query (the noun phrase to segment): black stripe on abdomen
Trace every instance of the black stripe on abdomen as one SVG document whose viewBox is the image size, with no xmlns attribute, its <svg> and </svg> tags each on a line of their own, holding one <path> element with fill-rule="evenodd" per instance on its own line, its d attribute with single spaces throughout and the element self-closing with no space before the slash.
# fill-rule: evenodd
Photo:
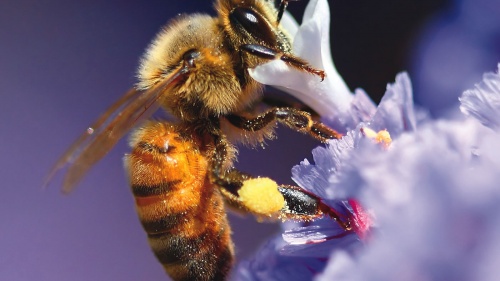
<svg viewBox="0 0 500 281">
<path fill-rule="evenodd" d="M 179 184 L 181 183 L 181 180 L 174 180 L 170 181 L 166 181 L 159 184 L 153 185 L 144 185 L 132 184 L 131 187 L 134 196 L 139 197 L 143 197 L 156 196 L 168 193 L 169 192 Z"/>
<path fill-rule="evenodd" d="M 160 235 L 149 235 L 151 245 L 156 256 L 170 274 L 169 270 L 175 270 L 181 267 L 183 273 L 179 275 L 175 274 L 177 280 L 214 280 L 221 281 L 226 280 L 227 275 L 231 268 L 233 260 L 232 246 L 227 244 L 222 244 L 218 235 L 207 232 L 196 238 L 190 238 L 176 237 L 164 234 Z M 156 247 L 159 245 L 163 245 L 163 247 Z"/>
<path fill-rule="evenodd" d="M 158 219 L 151 221 L 147 221 L 143 219 L 140 221 L 143 227 L 147 234 L 154 235 L 160 234 L 168 232 L 180 224 L 185 222 L 183 221 L 186 216 L 186 212 L 175 214 L 168 214 Z"/>
<path fill-rule="evenodd" d="M 203 245 L 206 239 L 211 234 L 206 232 L 196 237 L 184 237 L 177 235 L 173 235 L 169 233 L 164 233 L 156 235 L 154 234 L 148 234 L 150 244 L 158 260 L 163 264 L 170 264 L 180 262 L 184 262 L 193 259 L 201 253 L 203 248 L 210 248 L 210 245 Z M 209 241 L 209 243 L 213 243 L 215 241 Z"/>
</svg>

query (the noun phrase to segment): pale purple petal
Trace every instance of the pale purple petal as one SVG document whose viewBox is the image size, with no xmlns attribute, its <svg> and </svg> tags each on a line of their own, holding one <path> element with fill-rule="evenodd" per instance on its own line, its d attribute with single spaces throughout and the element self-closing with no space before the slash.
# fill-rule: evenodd
<svg viewBox="0 0 500 281">
<path fill-rule="evenodd" d="M 336 130 L 344 134 L 349 131 L 355 129 L 362 122 L 369 122 L 372 118 L 377 110 L 377 106 L 365 92 L 364 90 L 359 88 L 354 91 L 353 98 L 348 113 L 342 114 L 332 114 L 328 116 L 323 116 L 322 119 L 323 122 Z"/>
<path fill-rule="evenodd" d="M 483 81 L 475 86 L 475 88 L 464 92 L 461 98 L 459 98 L 461 104 L 460 109 L 464 114 L 472 116 L 481 122 L 485 126 L 498 130 L 500 126 L 500 64 L 498 64 L 499 70 L 497 73 L 486 73 L 483 77 Z"/>
<path fill-rule="evenodd" d="M 343 166 L 348 162 L 344 161 L 349 158 L 349 153 L 354 149 L 356 140 L 360 137 L 358 132 L 352 131 L 340 139 L 332 141 L 325 147 L 320 146 L 312 150 L 314 164 L 310 164 L 306 159 L 299 165 L 292 167 L 292 178 L 299 186 L 324 199 L 343 198 L 347 198 L 340 195 L 334 197 L 330 194 L 334 189 L 331 188 L 331 177 L 332 177 L 341 172 Z"/>
<path fill-rule="evenodd" d="M 362 246 L 362 244 L 358 236 L 353 232 L 347 232 L 343 229 L 335 222 L 328 218 L 326 218 L 316 221 L 315 221 L 313 225 L 302 227 L 298 227 L 284 232 L 283 237 L 284 241 L 289 243 L 280 250 L 281 255 L 322 258 L 327 259 L 331 253 L 337 249 L 345 251 L 353 252 L 357 249 Z"/>
<path fill-rule="evenodd" d="M 385 94 L 382 99 L 375 115 L 370 123 L 370 127 L 376 131 L 386 129 L 390 132 L 392 137 L 397 136 L 406 131 L 414 131 L 416 128 L 416 123 L 414 111 L 412 88 L 410 79 L 407 73 L 401 73 L 396 76 L 396 83 L 388 85 Z"/>
<path fill-rule="evenodd" d="M 377 109 L 377 105 L 375 104 L 364 90 L 360 89 L 356 89 L 354 93 L 354 97 L 351 106 L 351 121 L 345 120 L 338 121 L 348 125 L 345 127 L 352 129 L 356 127 L 359 123 L 364 122 L 368 122 L 374 115 Z M 344 118 L 346 116 L 341 116 Z"/>
<path fill-rule="evenodd" d="M 394 140 L 404 132 L 413 131 L 417 128 L 413 109 L 411 83 L 407 74 L 403 73 L 398 75 L 394 84 L 388 85 L 386 93 L 380 104 L 368 122 L 358 124 L 357 128 L 349 132 L 339 140 L 332 140 L 326 147 L 318 147 L 312 151 L 314 164 L 310 164 L 307 160 L 292 169 L 292 178 L 298 185 L 327 200 L 348 199 L 360 185 L 358 172 L 354 171 L 344 176 L 345 167 L 350 167 L 351 152 L 358 148 L 361 143 L 366 143 L 364 147 L 370 151 L 365 151 L 362 157 L 369 159 L 371 153 L 384 151 L 383 147 L 368 139 L 361 133 L 360 129 L 368 126 L 375 130 L 387 129 Z"/>
<path fill-rule="evenodd" d="M 326 264 L 326 258 L 297 257 L 295 256 L 284 256 L 279 254 L 279 250 L 285 245 L 284 241 L 279 237 L 270 241 L 260 249 L 254 258 L 241 262 L 235 270 L 232 279 L 240 281 L 266 281 L 270 280 L 283 281 L 294 281 L 311 280 L 321 272 L 322 272 Z"/>
<path fill-rule="evenodd" d="M 355 256 L 336 254 L 331 257 L 329 265 L 319 280 L 484 280 L 500 274 L 497 255 L 493 254 L 492 249 L 498 249 L 500 222 L 500 151 L 500 136 L 471 121 L 440 121 L 423 125 L 417 132 L 403 135 L 395 141 L 389 150 L 378 152 L 364 145 L 354 152 L 355 156 L 351 158 L 351 168 L 361 178 L 363 188 L 358 190 L 357 197 L 376 214 L 379 231 L 373 236 L 366 248 Z"/>
<path fill-rule="evenodd" d="M 303 227 L 298 227 L 294 229 L 285 231 L 283 235 L 283 238 L 285 242 L 289 243 L 289 245 L 296 245 L 315 244 L 320 243 L 326 241 L 330 237 L 335 237 L 344 233 L 343 229 L 336 224 L 332 223 L 331 226 L 323 226 L 318 225 Z"/>
<path fill-rule="evenodd" d="M 318 276 L 313 280 L 318 281 L 332 281 L 332 275 L 336 278 L 335 280 L 343 281 L 346 280 L 352 280 L 352 278 L 350 270 L 355 267 L 356 263 L 353 256 L 346 252 L 342 251 L 337 251 L 330 256 L 330 261 L 328 265 L 325 269 L 323 273 Z"/>
</svg>

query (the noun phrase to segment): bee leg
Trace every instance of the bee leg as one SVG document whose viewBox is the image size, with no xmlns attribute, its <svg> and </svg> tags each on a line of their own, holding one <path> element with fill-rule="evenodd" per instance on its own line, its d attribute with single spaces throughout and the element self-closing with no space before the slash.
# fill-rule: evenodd
<svg viewBox="0 0 500 281">
<path fill-rule="evenodd" d="M 284 220 L 289 220 L 310 221 L 326 214 L 336 221 L 343 229 L 347 230 L 351 229 L 349 222 L 344 222 L 341 218 L 343 216 L 322 202 L 320 198 L 296 186 L 279 185 L 274 181 L 265 177 L 252 177 L 233 168 L 229 169 L 224 169 L 224 165 L 227 161 L 230 145 L 222 134 L 213 134 L 214 145 L 214 149 L 210 157 L 210 181 L 217 185 L 227 204 L 232 207 L 241 211 L 252 213 L 258 218 L 280 218 Z"/>
<path fill-rule="evenodd" d="M 319 120 L 320 117 L 318 113 L 308 106 L 290 96 L 280 96 L 276 97 L 269 95 L 267 91 L 266 93 L 261 99 L 261 103 L 266 104 L 267 108 L 282 107 L 288 107 L 303 111 L 310 113 L 313 120 Z"/>
<path fill-rule="evenodd" d="M 344 216 L 322 202 L 321 199 L 299 187 L 288 185 L 280 185 L 278 189 L 285 199 L 286 205 L 281 211 L 280 217 L 285 220 L 310 221 L 324 215 L 328 215 L 338 223 L 343 229 L 347 231 L 352 229 L 349 220 L 343 221 Z"/>
<path fill-rule="evenodd" d="M 254 118 L 250 119 L 236 115 L 228 115 L 224 117 L 233 125 L 241 129 L 249 131 L 257 131 L 263 129 L 272 122 L 277 121 L 296 131 L 308 134 L 322 142 L 326 142 L 331 139 L 339 139 L 343 135 L 320 122 L 312 120 L 310 113 L 292 108 L 286 107 L 283 108 L 274 108 Z"/>
<path fill-rule="evenodd" d="M 210 157 L 210 178 L 211 182 L 218 186 L 227 203 L 232 207 L 245 212 L 249 212 L 259 217 L 271 217 L 276 216 L 285 205 L 283 197 L 278 190 L 278 185 L 270 179 L 262 177 L 256 178 L 241 172 L 233 168 L 225 169 L 224 165 L 227 161 L 230 145 L 223 135 L 213 135 L 215 147 L 213 152 Z"/>
<path fill-rule="evenodd" d="M 252 55 L 265 59 L 273 60 L 274 59 L 279 59 L 283 61 L 289 65 L 302 71 L 305 71 L 318 76 L 321 78 L 322 82 L 326 76 L 325 72 L 314 68 L 308 63 L 304 60 L 298 57 L 278 51 L 262 45 L 254 44 L 245 44 L 240 46 L 240 50 L 244 51 Z"/>
</svg>

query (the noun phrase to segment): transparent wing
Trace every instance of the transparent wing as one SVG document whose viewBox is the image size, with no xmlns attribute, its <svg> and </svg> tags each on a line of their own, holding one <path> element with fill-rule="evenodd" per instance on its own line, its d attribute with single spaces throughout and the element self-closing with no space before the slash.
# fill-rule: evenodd
<svg viewBox="0 0 500 281">
<path fill-rule="evenodd" d="M 182 76 L 187 74 L 184 68 L 180 68 L 151 88 L 145 91 L 141 91 L 133 89 L 129 91 L 109 108 L 104 114 L 102 114 L 92 126 L 76 140 L 55 164 L 48 175 L 45 185 L 49 183 L 58 170 L 67 167 L 64 177 L 62 191 L 68 194 L 85 175 L 91 167 L 105 156 L 123 136 L 127 133 L 141 120 L 149 117 L 159 108 L 162 95 L 170 90 Z"/>
</svg>

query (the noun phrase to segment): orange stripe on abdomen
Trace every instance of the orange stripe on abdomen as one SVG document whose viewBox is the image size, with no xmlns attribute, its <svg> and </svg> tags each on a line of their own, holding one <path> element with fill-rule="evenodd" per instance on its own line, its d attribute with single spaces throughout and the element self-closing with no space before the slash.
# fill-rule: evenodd
<svg viewBox="0 0 500 281">
<path fill-rule="evenodd" d="M 140 221 L 148 235 L 148 240 L 153 251 L 168 273 L 175 280 L 223 280 L 231 267 L 233 256 L 233 246 L 230 236 L 230 229 L 225 212 L 223 199 L 217 187 L 211 184 L 207 176 L 208 164 L 206 156 L 202 153 L 196 135 L 191 139 L 181 138 L 175 126 L 163 123 L 151 123 L 140 129 L 133 137 L 133 152 L 125 158 L 125 165 L 129 172 L 129 177 Z"/>
</svg>

